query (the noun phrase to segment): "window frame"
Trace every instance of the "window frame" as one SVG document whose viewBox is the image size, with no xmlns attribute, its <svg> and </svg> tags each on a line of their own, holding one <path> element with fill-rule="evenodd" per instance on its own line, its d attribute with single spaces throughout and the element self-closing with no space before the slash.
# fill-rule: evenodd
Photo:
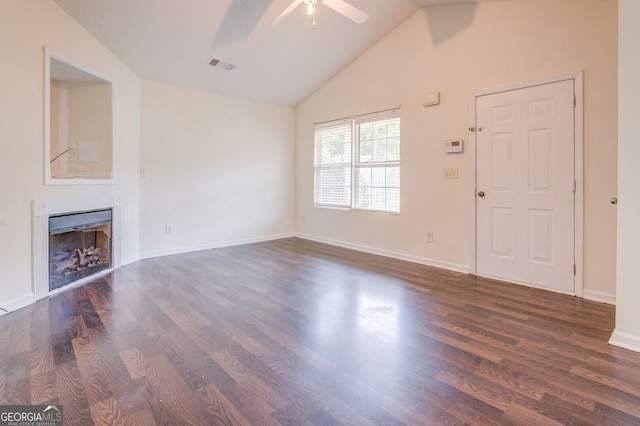
<svg viewBox="0 0 640 426">
<path fill-rule="evenodd" d="M 400 183 L 401 151 L 400 147 L 401 139 L 401 133 L 400 129 L 401 123 L 399 109 L 394 109 L 355 117 L 353 122 L 354 134 L 354 156 L 352 160 L 353 164 L 353 173 L 352 180 L 353 184 L 352 207 L 355 210 L 380 212 L 394 214 L 400 214 Z M 358 179 L 358 170 L 367 168 L 374 169 L 385 169 L 386 173 L 389 169 L 397 169 L 397 188 L 398 194 L 397 209 L 384 208 L 364 207 L 359 203 L 360 192 L 361 186 Z M 361 145 L 363 141 L 361 138 L 361 126 L 371 123 L 379 123 L 385 121 L 389 122 L 397 120 L 398 129 L 397 134 L 398 143 L 397 150 L 398 150 L 397 159 L 389 160 L 381 160 L 375 161 L 375 136 L 371 138 L 372 146 L 372 161 L 365 162 L 361 161 Z M 387 177 L 385 172 L 385 186 L 377 188 L 384 188 L 386 205 L 387 191 L 395 187 L 386 186 Z M 387 133 L 385 138 L 385 142 L 387 153 L 389 153 L 389 147 L 388 143 L 390 138 Z M 376 187 L 372 184 L 370 189 L 375 189 Z M 389 131 L 387 123 L 387 132 Z"/>
<path fill-rule="evenodd" d="M 397 108 L 356 116 L 316 123 L 314 129 L 314 192 L 313 197 L 314 207 L 355 211 L 361 211 L 378 212 L 390 214 L 399 214 L 401 210 L 400 202 L 401 186 L 400 182 L 401 170 L 401 126 L 400 107 Z M 397 137 L 398 141 L 397 150 L 397 159 L 388 160 L 363 162 L 360 157 L 361 151 L 361 126 L 365 124 L 397 119 Z M 343 126 L 349 122 L 350 130 L 350 153 L 349 162 L 337 163 L 322 163 L 322 152 L 325 147 L 324 143 L 319 146 L 319 134 L 324 130 Z M 349 203 L 331 203 L 321 200 L 321 191 L 323 187 L 320 180 L 322 170 L 340 166 L 349 168 L 350 179 L 348 193 Z M 359 192 L 363 186 L 356 180 L 359 176 L 358 171 L 366 168 L 377 169 L 385 169 L 385 185 L 381 187 L 384 191 L 386 208 L 378 208 L 363 206 L 359 198 Z M 390 169 L 396 169 L 394 179 L 397 183 L 397 209 L 388 209 L 387 198 L 387 191 L 395 186 L 388 186 L 387 174 Z M 372 156 L 374 140 L 372 138 Z M 390 139 L 387 134 L 385 141 Z M 370 188 L 376 189 L 372 184 Z M 388 155 L 388 144 L 386 150 Z"/>
<path fill-rule="evenodd" d="M 315 124 L 314 135 L 314 169 L 313 173 L 314 177 L 314 207 L 349 210 L 352 206 L 353 190 L 353 174 L 352 170 L 353 156 L 353 126 L 350 118 L 344 118 Z M 318 191 L 319 186 L 318 183 L 322 176 L 321 170 L 323 170 L 341 167 L 349 167 L 348 203 L 333 203 L 320 200 L 325 198 Z M 319 133 L 319 129 L 329 130 L 329 132 L 334 132 L 341 127 L 345 127 L 345 123 L 349 123 L 349 158 L 348 162 L 337 163 L 331 162 L 322 162 L 323 152 L 325 147 L 324 143 L 318 144 Z M 330 196 L 326 198 L 331 198 L 331 194 Z"/>
</svg>

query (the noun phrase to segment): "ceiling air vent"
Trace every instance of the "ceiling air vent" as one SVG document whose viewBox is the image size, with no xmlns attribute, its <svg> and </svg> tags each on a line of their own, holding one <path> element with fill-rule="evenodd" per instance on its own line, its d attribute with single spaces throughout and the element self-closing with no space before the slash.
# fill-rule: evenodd
<svg viewBox="0 0 640 426">
<path fill-rule="evenodd" d="M 234 70 L 236 66 L 233 64 L 228 63 L 215 58 L 212 58 L 208 63 L 210 66 L 228 71 L 230 71 Z"/>
</svg>

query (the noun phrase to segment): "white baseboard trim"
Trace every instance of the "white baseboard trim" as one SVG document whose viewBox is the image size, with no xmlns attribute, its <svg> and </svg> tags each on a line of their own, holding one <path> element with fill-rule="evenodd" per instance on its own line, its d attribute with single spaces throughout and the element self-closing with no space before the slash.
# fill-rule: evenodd
<svg viewBox="0 0 640 426">
<path fill-rule="evenodd" d="M 616 304 L 616 298 L 615 294 L 611 294 L 603 292 L 593 290 L 583 289 L 583 298 L 588 300 L 614 305 Z"/>
<path fill-rule="evenodd" d="M 622 348 L 631 350 L 636 352 L 640 352 L 640 336 L 616 330 L 615 329 L 609 341 L 609 345 L 617 346 Z"/>
<path fill-rule="evenodd" d="M 20 297 L 7 302 L 0 306 L 3 310 L 0 310 L 0 316 L 4 315 L 34 303 L 35 301 L 35 295 L 32 291 Z"/>
<path fill-rule="evenodd" d="M 121 266 L 125 266 L 136 262 L 140 260 L 141 260 L 141 258 L 140 254 L 137 254 L 137 255 L 125 258 L 122 258 L 121 265 Z"/>
<path fill-rule="evenodd" d="M 141 252 L 141 259 L 145 259 L 193 252 L 241 245 L 255 243 L 293 237 L 295 233 L 284 233 L 280 234 L 275 234 L 259 237 L 225 241 L 215 242 L 199 245 L 182 247 L 151 251 Z"/>
<path fill-rule="evenodd" d="M 416 256 L 372 247 L 319 237 L 314 235 L 300 233 L 296 233 L 296 237 L 354 250 L 383 256 L 396 259 L 429 266 L 467 274 L 469 273 L 469 266 L 460 264 Z"/>
</svg>

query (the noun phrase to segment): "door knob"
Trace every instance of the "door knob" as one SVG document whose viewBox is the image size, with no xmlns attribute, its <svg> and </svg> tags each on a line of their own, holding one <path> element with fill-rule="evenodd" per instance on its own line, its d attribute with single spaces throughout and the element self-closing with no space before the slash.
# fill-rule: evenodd
<svg viewBox="0 0 640 426">
<path fill-rule="evenodd" d="M 480 190 L 477 194 L 480 198 L 484 198 L 485 194 L 485 192 L 481 191 Z"/>
<path fill-rule="evenodd" d="M 613 197 L 610 199 L 610 203 L 615 205 L 616 203 L 617 205 L 618 201 L 617 197 Z"/>
</svg>

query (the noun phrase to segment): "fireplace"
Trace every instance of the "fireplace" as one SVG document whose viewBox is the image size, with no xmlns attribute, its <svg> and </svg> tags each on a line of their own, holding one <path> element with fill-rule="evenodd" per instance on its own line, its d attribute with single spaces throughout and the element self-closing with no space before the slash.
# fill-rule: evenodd
<svg viewBox="0 0 640 426">
<path fill-rule="evenodd" d="M 120 195 L 44 200 L 36 200 L 32 201 L 33 233 L 33 289 L 35 300 L 54 295 L 71 287 L 82 284 L 122 266 L 121 252 L 122 218 L 122 201 Z"/>
<path fill-rule="evenodd" d="M 74 282 L 103 270 L 112 268 L 111 249 L 112 209 L 110 209 L 49 216 L 49 291 L 53 290 Z"/>
</svg>

